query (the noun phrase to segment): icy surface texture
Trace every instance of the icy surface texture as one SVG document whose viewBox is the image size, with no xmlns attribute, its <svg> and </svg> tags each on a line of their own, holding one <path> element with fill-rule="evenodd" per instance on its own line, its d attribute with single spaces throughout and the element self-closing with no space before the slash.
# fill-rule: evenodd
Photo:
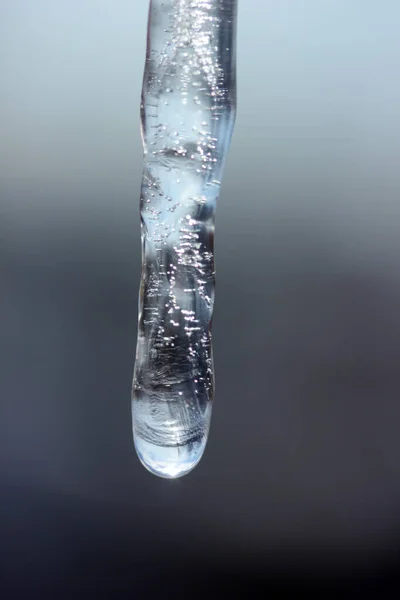
<svg viewBox="0 0 400 600">
<path fill-rule="evenodd" d="M 211 325 L 213 312 L 215 279 L 214 254 L 214 223 L 216 203 L 235 118 L 236 90 L 236 59 L 235 52 L 237 0 L 151 0 L 149 16 L 146 60 L 142 94 L 141 117 L 144 152 L 144 168 L 141 193 L 142 267 L 139 303 L 139 326 L 132 394 L 132 415 L 135 446 L 140 460 L 151 472 L 163 477 L 178 477 L 190 471 L 200 460 L 207 442 L 214 389 Z"/>
</svg>

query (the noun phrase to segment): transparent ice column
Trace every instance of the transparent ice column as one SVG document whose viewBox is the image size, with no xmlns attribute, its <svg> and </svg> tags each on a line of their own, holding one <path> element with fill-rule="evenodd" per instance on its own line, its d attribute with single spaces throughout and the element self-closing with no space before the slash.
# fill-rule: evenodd
<svg viewBox="0 0 400 600">
<path fill-rule="evenodd" d="M 139 302 L 139 326 L 132 394 L 132 415 L 135 446 L 140 460 L 148 470 L 162 477 L 172 478 L 185 475 L 198 463 L 206 446 L 210 423 L 214 384 L 211 326 L 213 313 L 215 278 L 214 253 L 214 221 L 216 204 L 235 119 L 236 89 L 236 26 L 237 0 L 152 0 L 150 4 L 146 58 L 141 107 L 141 118 L 144 153 L 144 168 L 141 192 L 142 268 Z"/>
</svg>

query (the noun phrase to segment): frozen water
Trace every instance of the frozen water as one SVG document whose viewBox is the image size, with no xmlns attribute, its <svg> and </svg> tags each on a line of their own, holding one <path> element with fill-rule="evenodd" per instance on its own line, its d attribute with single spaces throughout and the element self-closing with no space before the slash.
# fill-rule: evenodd
<svg viewBox="0 0 400 600">
<path fill-rule="evenodd" d="M 142 94 L 141 119 L 144 150 L 144 168 L 141 193 L 142 269 L 139 303 L 139 326 L 132 394 L 132 415 L 135 446 L 140 460 L 152 472 L 163 477 L 178 477 L 190 471 L 200 460 L 207 442 L 214 389 L 211 325 L 213 312 L 215 277 L 214 254 L 214 228 L 215 208 L 234 124 L 236 99 L 236 58 L 235 51 L 237 0 L 152 0 L 150 4 L 146 60 Z"/>
</svg>

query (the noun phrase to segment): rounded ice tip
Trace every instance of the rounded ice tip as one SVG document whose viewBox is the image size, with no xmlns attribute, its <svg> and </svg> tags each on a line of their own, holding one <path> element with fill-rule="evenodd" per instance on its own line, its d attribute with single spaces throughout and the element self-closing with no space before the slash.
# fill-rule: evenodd
<svg viewBox="0 0 400 600">
<path fill-rule="evenodd" d="M 135 436 L 134 441 L 137 454 L 141 462 L 146 469 L 153 474 L 161 478 L 172 479 L 183 477 L 193 470 L 202 458 L 205 448 L 207 440 L 206 435 L 197 441 L 189 443 L 184 446 L 158 446 L 148 442 L 139 436 Z"/>
</svg>

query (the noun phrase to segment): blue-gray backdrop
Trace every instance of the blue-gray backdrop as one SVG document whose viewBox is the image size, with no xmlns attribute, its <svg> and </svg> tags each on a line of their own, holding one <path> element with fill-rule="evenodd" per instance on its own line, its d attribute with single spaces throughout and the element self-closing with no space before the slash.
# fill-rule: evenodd
<svg viewBox="0 0 400 600">
<path fill-rule="evenodd" d="M 214 326 L 216 397 L 208 450 L 198 468 L 186 478 L 172 483 L 150 476 L 137 461 L 131 440 L 130 391 L 136 337 L 137 297 L 140 269 L 139 193 L 142 163 L 138 107 L 144 66 L 147 0 L 4 0 L 0 2 L 0 417 L 0 476 L 4 533 L 1 537 L 2 580 L 26 589 L 83 579 L 91 585 L 127 588 L 156 582 L 153 573 L 167 572 L 178 587 L 185 577 L 203 581 L 226 580 L 240 575 L 268 577 L 299 570 L 340 573 L 386 562 L 399 540 L 400 510 L 400 202 L 400 81 L 398 76 L 400 4 L 395 0 L 282 0 L 241 0 L 238 25 L 238 114 L 217 213 L 216 234 L 217 287 Z"/>
</svg>

